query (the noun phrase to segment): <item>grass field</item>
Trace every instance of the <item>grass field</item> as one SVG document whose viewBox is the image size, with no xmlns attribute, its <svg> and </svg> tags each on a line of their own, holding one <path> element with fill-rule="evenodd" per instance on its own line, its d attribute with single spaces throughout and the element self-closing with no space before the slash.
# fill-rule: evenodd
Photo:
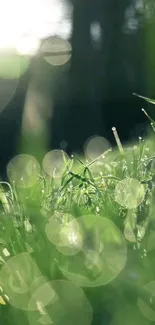
<svg viewBox="0 0 155 325">
<path fill-rule="evenodd" d="M 20 155 L 14 158 L 7 166 L 7 171 L 9 183 L 1 181 L 0 196 L 0 307 L 0 324 L 5 325 L 37 325 L 42 324 L 73 325 L 101 324 L 120 325 L 138 324 L 148 325 L 155 321 L 155 163 L 154 121 L 151 120 L 153 132 L 148 139 L 138 139 L 134 145 L 123 148 L 115 130 L 113 130 L 116 138 L 117 148 L 112 150 L 108 149 L 99 156 L 93 152 L 86 153 L 86 157 L 80 157 L 76 155 L 69 157 L 62 151 L 54 151 L 45 157 L 41 167 L 34 157 L 27 155 Z"/>
</svg>

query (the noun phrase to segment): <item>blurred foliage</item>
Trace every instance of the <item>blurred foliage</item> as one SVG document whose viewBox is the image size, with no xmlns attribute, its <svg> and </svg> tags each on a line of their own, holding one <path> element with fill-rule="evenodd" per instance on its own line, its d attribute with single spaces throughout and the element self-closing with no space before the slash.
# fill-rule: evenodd
<svg viewBox="0 0 155 325">
<path fill-rule="evenodd" d="M 51 162 L 51 170 L 46 168 L 45 159 L 35 185 L 28 181 L 22 184 L 18 182 L 18 173 L 20 181 L 24 182 L 25 173 L 31 177 L 31 171 L 34 182 L 35 176 L 34 164 L 32 170 L 25 159 L 26 170 L 23 164 L 19 169 L 19 160 L 17 169 L 12 164 L 12 174 L 8 173 L 11 183 L 1 182 L 0 198 L 1 202 L 0 235 L 0 260 L 1 268 L 0 275 L 1 304 L 0 309 L 2 322 L 6 324 L 21 324 L 21 318 L 24 325 L 38 323 L 35 312 L 28 311 L 26 307 L 33 291 L 33 296 L 38 295 L 44 307 L 47 305 L 41 293 L 47 281 L 64 280 L 71 280 L 66 285 L 79 283 L 93 309 L 93 324 L 97 325 L 105 323 L 110 325 L 140 323 L 148 325 L 155 321 L 154 314 L 154 283 L 155 261 L 154 255 L 155 227 L 154 217 L 155 209 L 154 195 L 155 175 L 155 161 L 154 130 L 148 139 L 141 139 L 130 147 L 122 147 L 121 151 L 109 149 L 98 157 L 90 159 L 76 155 L 69 157 L 62 152 L 63 165 L 59 165 L 59 161 Z M 77 292 L 72 299 L 73 306 L 66 313 L 76 313 L 76 299 L 81 299 Z M 15 277 L 14 272 L 20 274 L 21 278 L 13 279 L 14 291 L 10 283 L 10 276 Z M 30 296 L 25 297 L 26 289 L 30 282 L 33 287 Z M 58 313 L 49 307 L 48 312 L 57 319 Z M 66 324 L 68 315 L 64 313 L 61 324 Z M 46 317 L 43 324 L 53 324 Z M 12 176 L 14 171 L 17 175 L 14 182 Z M 54 307 L 63 313 L 63 308 L 59 307 Z M 64 299 L 69 299 L 64 291 Z M 16 309 L 19 305 L 24 311 Z M 86 318 L 89 324 L 91 316 L 87 318 L 87 314 Z M 49 293 L 54 289 L 49 286 Z M 83 308 L 79 301 L 78 308 Z M 54 168 L 58 168 L 58 175 Z M 34 287 L 33 280 L 37 281 Z"/>
</svg>

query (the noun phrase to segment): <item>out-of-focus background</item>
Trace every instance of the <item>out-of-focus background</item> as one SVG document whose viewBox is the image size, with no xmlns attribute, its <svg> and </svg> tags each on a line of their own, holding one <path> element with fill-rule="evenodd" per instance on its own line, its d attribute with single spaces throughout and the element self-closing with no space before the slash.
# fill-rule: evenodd
<svg viewBox="0 0 155 325">
<path fill-rule="evenodd" d="M 147 120 L 140 108 L 145 107 L 150 114 L 155 118 L 155 111 L 154 106 L 148 105 L 132 94 L 134 93 L 155 98 L 155 42 L 154 38 L 155 22 L 155 2 L 151 0 L 51 0 L 6 0 L 0 2 L 0 172 L 3 178 L 7 162 L 18 152 L 38 153 L 40 147 L 65 149 L 68 153 L 82 151 L 85 141 L 92 136 L 97 135 L 104 136 L 113 146 L 114 140 L 111 128 L 116 126 L 122 142 L 135 140 L 140 136 L 147 133 Z"/>
</svg>

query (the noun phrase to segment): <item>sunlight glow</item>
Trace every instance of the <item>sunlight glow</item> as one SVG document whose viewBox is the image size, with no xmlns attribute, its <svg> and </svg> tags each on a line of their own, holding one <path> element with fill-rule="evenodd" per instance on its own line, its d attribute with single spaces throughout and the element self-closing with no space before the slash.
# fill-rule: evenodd
<svg viewBox="0 0 155 325">
<path fill-rule="evenodd" d="M 34 54 L 34 47 L 36 48 L 36 40 L 48 37 L 56 34 L 62 37 L 67 38 L 71 31 L 71 24 L 70 19 L 71 9 L 63 1 L 59 0 L 29 0 L 25 1 L 17 0 L 12 1 L 6 0 L 0 3 L 0 49 L 8 48 L 10 49 L 17 48 L 19 52 L 27 54 L 30 49 L 30 54 Z M 33 36 L 35 35 L 34 46 L 32 44 L 28 35 Z M 27 43 L 23 46 L 23 41 Z M 29 45 L 28 43 L 29 38 Z"/>
<path fill-rule="evenodd" d="M 16 43 L 16 49 L 19 54 L 29 54 L 33 55 L 33 54 L 37 53 L 38 50 L 40 45 L 40 41 L 39 38 L 30 36 L 25 36 L 27 37 L 23 37 L 19 38 L 17 42 Z"/>
</svg>

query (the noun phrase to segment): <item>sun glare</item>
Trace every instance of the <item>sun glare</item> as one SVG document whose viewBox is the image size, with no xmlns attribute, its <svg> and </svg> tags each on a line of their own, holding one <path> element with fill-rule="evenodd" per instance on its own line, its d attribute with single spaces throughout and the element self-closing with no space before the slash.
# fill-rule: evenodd
<svg viewBox="0 0 155 325">
<path fill-rule="evenodd" d="M 22 37 L 17 40 L 15 46 L 16 44 L 16 49 L 19 54 L 31 54 L 31 55 L 35 54 L 38 50 L 40 46 L 40 41 L 38 37 L 34 37 L 30 35 L 31 36 L 28 36 Z"/>
<path fill-rule="evenodd" d="M 5 2 L 0 1 L 0 49 L 15 49 L 21 54 L 33 54 L 37 52 L 40 39 L 48 37 L 56 34 L 65 38 L 67 38 L 71 31 L 71 25 L 70 20 L 66 16 L 66 12 L 71 14 L 71 10 L 64 3 L 64 1 L 58 0 L 15 0 L 11 1 L 9 0 L 5 0 Z"/>
</svg>

